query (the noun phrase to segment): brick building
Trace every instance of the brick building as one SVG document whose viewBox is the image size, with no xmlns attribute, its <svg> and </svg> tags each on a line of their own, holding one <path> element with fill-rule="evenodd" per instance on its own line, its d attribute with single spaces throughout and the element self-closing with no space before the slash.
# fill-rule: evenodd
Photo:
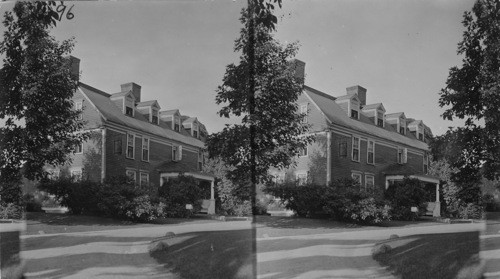
<svg viewBox="0 0 500 279">
<path fill-rule="evenodd" d="M 163 110 L 156 100 L 141 100 L 141 87 L 133 82 L 122 84 L 119 92 L 112 94 L 107 93 L 81 82 L 78 88 L 74 94 L 72 99 L 77 110 L 81 110 L 81 119 L 85 124 L 85 130 L 90 132 L 90 139 L 75 148 L 71 163 L 61 167 L 48 169 L 56 176 L 60 175 L 64 172 L 79 179 L 83 177 L 94 181 L 98 181 L 117 176 L 126 175 L 136 182 L 139 187 L 157 187 L 170 177 L 176 177 L 181 173 L 195 177 L 201 181 L 205 181 L 206 189 L 203 205 L 205 211 L 211 214 L 215 213 L 214 189 L 214 177 L 201 172 L 204 156 L 202 151 L 207 134 L 205 126 L 195 117 L 183 116 L 177 109 Z M 79 59 L 71 57 L 74 72 L 79 72 Z"/>
<path fill-rule="evenodd" d="M 429 202 L 428 213 L 436 216 L 440 216 L 439 191 L 439 179 L 427 174 L 429 148 L 426 141 L 432 135 L 430 129 L 420 120 L 408 118 L 404 112 L 388 113 L 382 103 L 366 104 L 367 90 L 359 85 L 347 88 L 345 95 L 335 97 L 305 85 L 298 101 L 300 112 L 308 114 L 304 121 L 311 125 L 310 133 L 315 134 L 316 140 L 299 154 L 296 167 L 283 171 L 276 170 L 272 172 L 278 181 L 295 180 L 301 183 L 310 182 L 322 184 L 327 184 L 336 179 L 350 177 L 358 180 L 362 187 L 370 188 L 377 187 L 385 190 L 395 181 L 401 180 L 406 176 L 417 178 L 425 183 L 427 189 L 432 194 L 432 198 Z M 305 63 L 297 61 L 299 68 L 298 73 L 304 74 Z"/>
</svg>

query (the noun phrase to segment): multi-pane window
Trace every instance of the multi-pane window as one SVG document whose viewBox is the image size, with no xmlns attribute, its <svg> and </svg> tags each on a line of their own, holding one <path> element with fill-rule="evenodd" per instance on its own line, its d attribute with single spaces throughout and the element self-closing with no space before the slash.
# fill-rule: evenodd
<svg viewBox="0 0 500 279">
<path fill-rule="evenodd" d="M 201 171 L 203 167 L 203 154 L 202 152 L 198 152 L 198 170 L 200 170 Z"/>
<path fill-rule="evenodd" d="M 418 139 L 423 141 L 423 133 L 419 133 L 418 135 Z"/>
<path fill-rule="evenodd" d="M 374 164 L 375 150 L 375 145 L 374 141 L 368 140 L 367 153 L 367 163 L 370 164 Z"/>
<path fill-rule="evenodd" d="M 406 122 L 404 118 L 399 118 L 399 125 L 400 123 L 399 129 L 399 133 L 405 135 L 406 133 Z"/>
<path fill-rule="evenodd" d="M 423 162 L 423 166 L 424 174 L 427 174 L 428 172 L 428 154 L 426 153 L 424 153 Z"/>
<path fill-rule="evenodd" d="M 307 119 L 308 111 L 308 104 L 302 104 L 300 107 L 300 112 L 303 116 L 302 121 L 302 123 L 308 123 L 308 117 Z"/>
<path fill-rule="evenodd" d="M 146 137 L 143 137 L 142 142 L 142 160 L 145 161 L 149 161 L 149 153 L 150 139 Z"/>
<path fill-rule="evenodd" d="M 134 182 L 135 185 L 136 182 L 136 171 L 130 170 L 126 170 L 126 175 L 129 180 Z"/>
<path fill-rule="evenodd" d="M 133 116 L 133 109 L 130 107 L 126 106 L 125 110 L 125 114 L 129 116 Z"/>
<path fill-rule="evenodd" d="M 299 152 L 299 156 L 301 157 L 308 156 L 308 149 L 306 145 L 305 147 L 300 149 Z"/>
<path fill-rule="evenodd" d="M 407 149 L 405 148 L 398 148 L 398 163 L 401 164 L 405 164 L 407 161 Z"/>
<path fill-rule="evenodd" d="M 400 132 L 399 130 L 400 134 L 403 134 L 404 136 L 405 132 L 405 127 L 401 126 L 400 128 Z"/>
<path fill-rule="evenodd" d="M 193 136 L 196 138 L 198 138 L 198 131 L 196 130 L 193 131 Z"/>
<path fill-rule="evenodd" d="M 155 124 L 159 124 L 158 121 L 158 110 L 156 109 L 152 109 L 152 120 L 151 122 Z"/>
<path fill-rule="evenodd" d="M 83 107 L 83 102 L 81 101 L 79 101 L 75 103 L 75 110 L 79 112 L 78 118 L 76 119 L 81 120 L 83 119 L 82 109 Z"/>
<path fill-rule="evenodd" d="M 114 143 L 114 154 L 122 154 L 122 140 L 115 140 Z"/>
<path fill-rule="evenodd" d="M 129 158 L 134 159 L 135 147 L 134 142 L 135 138 L 134 134 L 127 134 L 127 148 L 126 157 Z"/>
<path fill-rule="evenodd" d="M 347 142 L 346 140 L 342 140 L 339 144 L 339 157 L 347 157 L 348 155 Z"/>
<path fill-rule="evenodd" d="M 360 160 L 360 138 L 358 137 L 354 137 L 353 135 L 352 140 L 352 160 L 355 161 L 359 162 Z"/>
<path fill-rule="evenodd" d="M 374 176 L 372 175 L 367 175 L 369 174 L 365 175 L 365 190 L 373 190 L 374 188 Z"/>
<path fill-rule="evenodd" d="M 354 171 L 351 175 L 352 179 L 354 180 L 361 185 L 362 181 L 362 177 L 361 173 L 355 172 Z"/>
<path fill-rule="evenodd" d="M 357 110 L 351 109 L 351 118 L 358 119 L 358 112 Z"/>
<path fill-rule="evenodd" d="M 177 148 L 178 147 L 174 146 L 172 148 L 172 159 L 173 161 L 177 161 L 178 157 Z"/>
<path fill-rule="evenodd" d="M 384 116 L 383 112 L 378 111 L 377 114 L 377 126 L 384 127 Z"/>
<path fill-rule="evenodd" d="M 83 143 L 80 143 L 76 144 L 74 150 L 75 148 L 75 154 L 82 154 L 83 152 Z"/>
<path fill-rule="evenodd" d="M 174 116 L 174 131 L 175 131 L 179 132 L 180 130 L 180 119 Z"/>
<path fill-rule="evenodd" d="M 141 172 L 140 173 L 140 186 L 148 186 L 149 184 L 149 173 Z"/>
<path fill-rule="evenodd" d="M 298 185 L 305 185 L 307 182 L 307 173 L 297 173 L 296 176 L 297 181 Z"/>
</svg>

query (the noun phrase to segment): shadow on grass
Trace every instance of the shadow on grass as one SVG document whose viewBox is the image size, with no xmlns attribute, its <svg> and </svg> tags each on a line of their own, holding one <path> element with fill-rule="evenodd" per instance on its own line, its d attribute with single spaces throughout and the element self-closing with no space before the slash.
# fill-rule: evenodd
<svg viewBox="0 0 500 279">
<path fill-rule="evenodd" d="M 86 236 L 64 235 L 50 235 L 48 236 L 36 236 L 38 237 L 24 239 L 22 242 L 22 246 L 24 251 L 53 248 L 69 247 L 77 245 L 83 245 L 96 242 L 127 242 L 148 241 L 152 239 L 149 237 L 106 237 L 101 235 L 93 236 Z"/>
<path fill-rule="evenodd" d="M 175 238 L 168 241 L 169 246 L 166 250 L 153 253 L 152 256 L 166 268 L 177 274 L 182 278 L 254 278 L 252 263 L 252 234 L 250 229 L 244 230 L 218 231 L 209 231 L 181 234 Z"/>
<path fill-rule="evenodd" d="M 483 233 L 481 241 L 481 255 L 485 262 L 485 275 L 493 277 L 498 277 L 500 274 L 500 212 L 487 212 L 486 215 L 487 218 L 486 223 L 486 229 Z"/>
<path fill-rule="evenodd" d="M 393 249 L 386 253 L 375 255 L 374 259 L 384 266 L 395 275 L 404 278 L 456 278 L 464 267 L 477 265 L 479 261 L 478 255 L 479 251 L 479 232 L 474 232 L 450 233 L 436 234 L 414 235 L 393 240 L 386 242 Z M 404 239 L 415 239 L 406 243 Z M 397 242 L 405 244 L 398 246 Z"/>
</svg>

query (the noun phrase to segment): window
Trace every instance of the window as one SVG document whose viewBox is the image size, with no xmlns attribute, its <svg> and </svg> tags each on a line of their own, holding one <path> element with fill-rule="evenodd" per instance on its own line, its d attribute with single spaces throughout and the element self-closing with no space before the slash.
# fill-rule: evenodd
<svg viewBox="0 0 500 279">
<path fill-rule="evenodd" d="M 122 154 L 122 140 L 115 140 L 114 143 L 114 154 Z"/>
<path fill-rule="evenodd" d="M 83 102 L 81 101 L 79 101 L 75 103 L 75 110 L 80 112 L 77 119 L 80 120 L 84 119 L 83 118 L 83 113 L 82 115 L 83 111 L 82 110 L 83 106 Z"/>
<path fill-rule="evenodd" d="M 372 175 L 366 174 L 365 177 L 365 190 L 374 190 L 374 176 Z"/>
<path fill-rule="evenodd" d="M 151 122 L 158 125 L 159 124 L 158 121 L 158 110 L 156 109 L 152 109 L 152 115 Z"/>
<path fill-rule="evenodd" d="M 407 163 L 407 149 L 405 148 L 398 148 L 398 162 L 399 164 L 403 164 Z"/>
<path fill-rule="evenodd" d="M 83 152 L 83 143 L 78 143 L 80 144 L 76 144 L 74 150 L 75 154 L 82 154 Z"/>
<path fill-rule="evenodd" d="M 136 171 L 132 170 L 126 170 L 126 175 L 129 180 L 134 182 L 135 185 L 136 182 Z"/>
<path fill-rule="evenodd" d="M 339 157 L 344 157 L 346 158 L 348 153 L 347 148 L 347 142 L 346 140 L 342 140 L 339 144 Z"/>
<path fill-rule="evenodd" d="M 126 115 L 133 116 L 133 109 L 130 107 L 126 106 L 126 110 L 125 113 Z"/>
<path fill-rule="evenodd" d="M 384 116 L 383 112 L 379 111 L 377 111 L 377 126 L 384 127 Z"/>
<path fill-rule="evenodd" d="M 80 181 L 82 178 L 82 170 L 72 170 L 71 172 L 71 176 L 74 180 L 75 181 Z"/>
<path fill-rule="evenodd" d="M 299 152 L 299 156 L 302 157 L 308 156 L 308 150 L 307 146 L 305 147 L 300 149 Z"/>
<path fill-rule="evenodd" d="M 193 132 L 193 136 L 196 138 L 198 138 L 198 131 L 194 130 Z"/>
<path fill-rule="evenodd" d="M 352 142 L 352 160 L 355 161 L 359 162 L 360 160 L 360 138 L 358 137 L 354 137 L 353 135 Z"/>
<path fill-rule="evenodd" d="M 358 111 L 352 109 L 351 112 L 351 118 L 358 119 Z"/>
<path fill-rule="evenodd" d="M 203 154 L 200 150 L 198 153 L 198 170 L 200 170 L 201 171 L 203 167 Z"/>
<path fill-rule="evenodd" d="M 305 185 L 307 182 L 307 173 L 297 173 L 296 175 L 296 179 L 299 186 Z"/>
<path fill-rule="evenodd" d="M 149 186 L 149 173 L 141 172 L 140 173 L 140 186 L 144 187 L 145 186 Z"/>
<path fill-rule="evenodd" d="M 146 137 L 143 137 L 142 142 L 142 160 L 148 162 L 149 160 L 149 151 L 150 139 Z"/>
<path fill-rule="evenodd" d="M 406 122 L 404 118 L 399 118 L 399 133 L 405 135 L 406 135 Z"/>
<path fill-rule="evenodd" d="M 424 153 L 423 162 L 423 168 L 424 174 L 428 174 L 428 154 L 426 153 Z"/>
<path fill-rule="evenodd" d="M 423 141 L 423 133 L 418 133 L 418 139 Z"/>
<path fill-rule="evenodd" d="M 135 139 L 135 135 L 133 134 L 127 134 L 127 150 L 126 157 L 132 159 L 134 159 L 135 147 L 134 143 Z"/>
<path fill-rule="evenodd" d="M 302 104 L 300 107 L 300 112 L 303 116 L 302 121 L 302 123 L 308 123 L 308 117 L 307 119 L 308 111 L 308 104 Z"/>
<path fill-rule="evenodd" d="M 172 149 L 172 160 L 175 161 L 180 161 L 182 158 L 182 146 L 173 146 Z"/>
<path fill-rule="evenodd" d="M 175 131 L 179 132 L 180 130 L 180 119 L 174 116 L 174 131 Z"/>
<path fill-rule="evenodd" d="M 401 126 L 400 128 L 400 132 L 399 130 L 400 134 L 406 135 L 404 134 L 406 134 L 405 131 L 405 127 Z"/>
<path fill-rule="evenodd" d="M 374 141 L 368 140 L 367 155 L 367 163 L 370 164 L 374 164 L 375 149 L 375 145 Z"/>
<path fill-rule="evenodd" d="M 361 185 L 362 181 L 362 177 L 361 173 L 356 172 L 352 172 L 351 176 L 353 180 L 354 180 Z"/>
</svg>

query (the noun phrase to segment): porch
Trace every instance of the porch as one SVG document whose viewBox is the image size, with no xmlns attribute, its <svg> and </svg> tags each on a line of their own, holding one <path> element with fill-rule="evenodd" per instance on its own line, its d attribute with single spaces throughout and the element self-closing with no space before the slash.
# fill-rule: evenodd
<svg viewBox="0 0 500 279">
<path fill-rule="evenodd" d="M 170 179 L 175 178 L 182 174 L 182 175 L 189 176 L 193 177 L 198 180 L 205 192 L 204 197 L 202 200 L 202 208 L 199 212 L 204 213 L 211 215 L 215 215 L 215 195 L 214 191 L 215 177 L 209 174 L 203 173 L 194 168 L 189 165 L 185 164 L 181 162 L 167 162 L 161 166 L 158 170 L 160 173 L 160 185 L 161 185 Z"/>
<path fill-rule="evenodd" d="M 439 182 L 439 178 L 429 175 L 420 174 L 406 175 L 398 174 L 396 175 L 392 174 L 385 176 L 385 189 L 388 189 L 390 185 L 396 181 L 402 181 L 405 177 L 414 178 L 419 180 L 424 183 L 426 189 L 429 194 L 430 199 L 427 204 L 427 210 L 426 215 L 430 215 L 434 217 L 440 217 L 440 203 Z"/>
</svg>

